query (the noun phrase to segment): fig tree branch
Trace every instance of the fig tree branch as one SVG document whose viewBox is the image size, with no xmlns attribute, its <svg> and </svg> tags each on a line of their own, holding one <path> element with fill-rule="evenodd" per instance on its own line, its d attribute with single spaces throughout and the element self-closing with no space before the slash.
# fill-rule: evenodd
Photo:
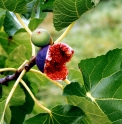
<svg viewBox="0 0 122 124">
<path fill-rule="evenodd" d="M 32 57 L 30 60 L 30 61 L 25 64 L 25 65 L 21 65 L 21 67 L 18 68 L 18 70 L 15 71 L 15 69 L 12 68 L 8 69 L 9 70 L 11 71 L 11 69 L 12 69 L 12 71 L 15 71 L 15 73 L 11 75 L 7 75 L 6 77 L 0 79 L 0 84 L 2 84 L 2 85 L 7 85 L 8 82 L 13 80 L 16 80 L 24 69 L 25 69 L 27 73 L 36 64 L 36 61 L 35 60 L 36 60 L 36 57 Z M 7 67 L 6 70 L 7 70 Z M 4 69 L 2 71 L 4 70 L 5 71 Z"/>
</svg>

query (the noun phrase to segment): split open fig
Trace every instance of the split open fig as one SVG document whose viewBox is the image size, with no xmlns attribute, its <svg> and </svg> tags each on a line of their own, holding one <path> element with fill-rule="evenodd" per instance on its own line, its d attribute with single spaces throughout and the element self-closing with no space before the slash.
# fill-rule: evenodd
<svg viewBox="0 0 122 124">
<path fill-rule="evenodd" d="M 71 47 L 64 43 L 56 43 L 58 44 L 48 45 L 44 47 L 42 47 L 42 49 L 37 53 L 36 60 L 37 67 L 38 67 L 40 71 L 44 73 L 49 77 L 54 80 L 62 80 L 66 79 L 67 74 L 68 76 L 68 71 L 66 67 L 66 63 L 70 61 L 74 52 L 74 51 Z"/>
</svg>

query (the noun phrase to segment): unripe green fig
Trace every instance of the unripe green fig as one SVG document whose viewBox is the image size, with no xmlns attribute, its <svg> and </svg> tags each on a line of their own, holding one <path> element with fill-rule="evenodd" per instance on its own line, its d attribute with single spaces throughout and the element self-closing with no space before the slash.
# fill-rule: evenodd
<svg viewBox="0 0 122 124">
<path fill-rule="evenodd" d="M 50 39 L 50 34 L 48 33 L 49 32 L 44 29 L 37 29 L 32 33 L 31 38 L 31 40 L 34 45 L 38 47 L 42 47 L 48 45 L 50 41 L 51 37 Z"/>
</svg>

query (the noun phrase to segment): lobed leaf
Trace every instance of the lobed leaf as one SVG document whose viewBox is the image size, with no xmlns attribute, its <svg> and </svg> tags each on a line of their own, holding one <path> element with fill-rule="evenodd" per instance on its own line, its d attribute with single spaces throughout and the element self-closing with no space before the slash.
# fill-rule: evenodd
<svg viewBox="0 0 122 124">
<path fill-rule="evenodd" d="M 42 75 L 38 74 L 34 72 L 29 72 L 26 74 L 29 80 L 30 81 L 38 85 L 39 86 L 46 85 L 49 81 L 47 78 Z"/>
<path fill-rule="evenodd" d="M 26 54 L 27 59 L 30 59 L 31 53 L 31 45 L 29 41 L 30 41 L 29 36 L 24 30 L 23 32 L 20 28 L 20 30 L 16 32 L 16 34 L 12 37 L 11 37 L 7 35 L 3 32 L 0 32 L 0 42 L 3 49 L 3 51 L 4 49 L 6 53 L 9 54 L 17 47 L 22 44 L 23 45 L 25 46 L 27 51 Z"/>
<path fill-rule="evenodd" d="M 0 43 L 0 68 L 3 68 L 5 64 L 5 61 L 8 56 L 8 55 L 4 49 L 2 47 Z"/>
<path fill-rule="evenodd" d="M 1 120 L 5 113 L 6 116 L 7 115 L 9 114 L 10 116 L 9 118 L 11 117 L 11 113 L 10 111 L 6 111 L 4 114 L 5 105 L 6 101 L 11 90 L 13 86 L 14 82 L 15 81 L 11 81 L 9 84 L 9 86 L 7 86 L 3 85 L 2 88 L 1 93 L 2 91 L 2 98 L 0 100 L 0 107 L 1 105 L 0 110 L 0 123 L 2 123 L 2 120 Z M 16 106 L 21 105 L 25 102 L 25 95 L 23 91 L 20 87 L 20 85 L 18 85 L 17 88 L 14 93 L 9 103 L 8 107 L 12 106 Z M 5 119 L 8 119 L 7 122 L 11 120 L 9 119 L 7 118 Z M 6 109 L 9 110 L 9 108 Z"/>
<path fill-rule="evenodd" d="M 44 19 L 46 17 L 42 18 L 37 19 L 39 18 L 37 18 L 31 19 L 29 25 L 28 25 L 30 30 L 33 31 L 37 28 Z"/>
<path fill-rule="evenodd" d="M 100 1 L 101 0 L 99 0 L 92 0 L 92 3 L 93 1 L 96 6 Z"/>
<path fill-rule="evenodd" d="M 4 30 L 9 36 L 13 36 L 15 33 L 17 31 L 22 27 L 18 24 L 8 10 L 7 12 L 6 10 L 6 18 L 5 16 L 3 27 L 4 25 Z"/>
<path fill-rule="evenodd" d="M 84 82 L 83 83 L 83 78 L 80 71 L 78 70 L 73 69 L 69 69 L 69 73 L 67 78 L 71 81 L 69 82 L 80 82 L 78 83 L 83 84 Z"/>
<path fill-rule="evenodd" d="M 81 15 L 87 11 L 93 8 L 94 6 L 93 2 L 90 1 L 92 0 L 55 0 L 54 5 L 54 12 L 53 10 L 54 16 L 53 20 L 54 22 L 54 26 L 58 31 L 61 30 L 66 27 L 79 18 L 80 18 Z"/>
<path fill-rule="evenodd" d="M 25 119 L 26 115 L 31 113 L 33 109 L 34 103 L 34 102 L 30 95 L 27 91 L 22 85 L 21 87 L 23 90 L 25 94 L 26 95 L 24 104 L 23 105 L 15 106 L 10 106 L 11 114 L 11 119 L 10 124 L 23 124 L 23 123 Z M 28 79 L 24 77 L 24 80 L 28 86 L 31 90 L 31 92 L 33 88 L 30 86 L 31 84 L 28 80 Z"/>
<path fill-rule="evenodd" d="M 111 124 L 111 123 L 105 114 L 100 110 L 98 106 L 97 106 L 91 101 L 90 101 L 86 95 L 86 91 L 85 91 L 84 87 L 80 86 L 80 84 L 76 82 L 75 83 L 71 83 L 71 84 L 66 86 L 64 90 L 63 95 L 66 96 L 68 103 L 73 105 L 77 106 L 83 110 L 89 119 L 91 123 L 89 124 L 102 124 L 101 122 L 103 119 L 105 123 L 110 124 Z"/>
<path fill-rule="evenodd" d="M 6 67 L 10 67 L 17 68 L 26 60 L 26 55 L 25 57 L 26 51 L 26 47 L 22 45 L 19 46 L 12 51 L 9 55 L 6 61 Z"/>
<path fill-rule="evenodd" d="M 73 124 L 77 123 L 80 119 L 84 118 L 84 114 L 82 110 L 77 107 L 70 105 L 59 105 L 55 107 L 52 110 L 52 115 L 50 115 L 47 113 L 41 113 L 27 120 L 26 120 L 24 124 L 43 124 L 41 123 L 46 124 Z"/>
<path fill-rule="evenodd" d="M 53 9 L 55 0 L 45 0 L 47 1 L 44 0 L 39 1 L 42 2 L 40 4 L 40 8 L 44 13 L 44 11 L 49 12 L 51 11 L 52 13 Z"/>
<path fill-rule="evenodd" d="M 17 1 L 13 0 L 0 0 L 0 8 L 2 8 L 6 10 L 11 11 L 18 13 L 25 13 L 26 11 L 26 4 L 27 4 L 25 0 L 15 0 Z"/>
<path fill-rule="evenodd" d="M 2 27 L 4 22 L 5 14 L 6 16 L 6 11 L 5 10 L 0 8 L 0 30 Z"/>
<path fill-rule="evenodd" d="M 62 93 L 66 96 L 69 103 L 75 105 L 79 107 L 86 113 L 87 117 L 89 117 L 93 124 L 103 124 L 102 120 L 104 120 L 104 123 L 111 124 L 121 124 L 122 122 L 122 94 L 122 65 L 122 49 L 116 49 L 111 51 L 110 51 L 105 55 L 104 55 L 94 58 L 83 60 L 79 63 L 79 67 L 83 75 L 84 82 L 84 86 L 78 86 L 81 84 L 76 83 L 72 83 L 64 88 L 64 93 Z"/>
<path fill-rule="evenodd" d="M 34 6 L 37 1 L 35 0 L 31 0 L 31 1 L 27 3 L 27 12 L 23 14 L 22 15 L 27 19 L 29 19 L 31 16 L 34 10 L 35 13 L 36 8 Z"/>
</svg>

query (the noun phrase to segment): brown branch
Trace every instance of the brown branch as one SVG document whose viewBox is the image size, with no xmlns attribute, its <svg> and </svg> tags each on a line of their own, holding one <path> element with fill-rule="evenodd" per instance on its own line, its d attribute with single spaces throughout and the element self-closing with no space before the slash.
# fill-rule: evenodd
<svg viewBox="0 0 122 124">
<path fill-rule="evenodd" d="M 28 63 L 22 68 L 18 70 L 13 74 L 12 75 L 8 75 L 5 77 L 0 79 L 0 84 L 4 85 L 8 85 L 8 82 L 14 80 L 16 80 L 19 76 L 23 70 L 24 69 L 25 69 L 27 73 L 36 63 L 35 59 L 36 61 L 36 57 L 32 57 Z"/>
</svg>

